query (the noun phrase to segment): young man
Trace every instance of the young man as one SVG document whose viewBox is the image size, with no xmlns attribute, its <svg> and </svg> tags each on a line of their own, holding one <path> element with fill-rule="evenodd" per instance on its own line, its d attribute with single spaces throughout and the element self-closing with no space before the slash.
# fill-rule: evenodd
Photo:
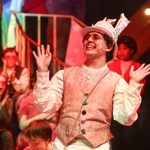
<svg viewBox="0 0 150 150">
<path fill-rule="evenodd" d="M 52 113 L 56 111 L 60 111 L 59 122 L 57 128 L 57 137 L 54 143 L 54 148 L 58 150 L 66 149 L 71 150 L 83 149 L 90 150 L 110 150 L 109 140 L 113 137 L 110 130 L 110 126 L 112 117 L 120 123 L 126 125 L 131 125 L 137 118 L 137 109 L 141 102 L 140 92 L 142 87 L 141 82 L 146 75 L 150 74 L 150 65 L 142 65 L 138 70 L 134 71 L 134 68 L 131 68 L 130 75 L 131 79 L 129 85 L 126 82 L 121 76 L 114 72 L 112 72 L 108 69 L 107 64 L 108 57 L 113 50 L 116 44 L 116 40 L 121 31 L 128 23 L 128 21 L 123 14 L 122 14 L 115 28 L 110 24 L 115 21 L 106 18 L 102 21 L 97 22 L 95 25 L 84 28 L 81 33 L 83 37 L 83 50 L 87 58 L 83 65 L 75 67 L 66 68 L 56 73 L 49 82 L 49 73 L 48 69 L 51 59 L 51 55 L 49 45 L 46 50 L 46 52 L 43 46 L 38 48 L 38 55 L 34 51 L 33 53 L 37 63 L 38 68 L 37 75 L 37 81 L 35 87 L 34 94 L 35 100 L 44 112 Z"/>
</svg>

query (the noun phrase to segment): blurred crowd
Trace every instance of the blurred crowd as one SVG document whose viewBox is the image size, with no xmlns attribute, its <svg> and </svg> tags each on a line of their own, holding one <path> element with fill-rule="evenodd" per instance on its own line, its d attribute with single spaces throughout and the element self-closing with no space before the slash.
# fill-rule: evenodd
<svg viewBox="0 0 150 150">
<path fill-rule="evenodd" d="M 0 69 L 0 147 L 6 150 L 11 150 L 15 149 L 20 150 L 24 148 L 28 145 L 26 140 L 24 140 L 24 136 L 23 132 L 25 128 L 26 128 L 33 122 L 37 120 L 48 120 L 51 118 L 47 118 L 48 114 L 44 113 L 42 113 L 38 107 L 34 102 L 32 92 L 35 80 L 34 79 L 29 81 L 29 76 L 28 69 L 24 68 L 19 65 L 18 56 L 18 55 L 16 50 L 14 46 L 13 48 L 8 48 L 4 49 L 2 58 L 3 64 L 3 65 Z M 47 121 L 47 122 L 54 131 L 55 127 L 55 121 Z M 52 136 L 52 140 L 54 140 L 54 133 Z"/>
</svg>

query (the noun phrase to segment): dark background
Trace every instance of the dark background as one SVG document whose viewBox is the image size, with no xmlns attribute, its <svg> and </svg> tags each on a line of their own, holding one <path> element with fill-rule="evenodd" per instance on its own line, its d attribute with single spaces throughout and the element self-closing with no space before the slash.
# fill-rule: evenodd
<svg viewBox="0 0 150 150">
<path fill-rule="evenodd" d="M 119 17 L 120 14 L 124 12 L 129 19 L 147 0 L 57 0 L 57 3 L 56 0 L 47 0 L 47 2 L 46 2 L 49 13 L 58 14 L 68 14 L 73 15 L 84 22 L 85 24 L 90 25 L 101 19 L 102 19 L 106 16 L 108 16 L 110 18 Z"/>
<path fill-rule="evenodd" d="M 90 25 L 94 22 L 95 22 L 100 19 L 102 19 L 106 16 L 108 16 L 108 18 L 113 18 L 118 16 L 118 18 L 120 14 L 124 12 L 127 18 L 130 18 L 144 3 L 148 0 L 102 0 L 85 0 L 86 7 L 85 12 L 85 22 Z"/>
</svg>

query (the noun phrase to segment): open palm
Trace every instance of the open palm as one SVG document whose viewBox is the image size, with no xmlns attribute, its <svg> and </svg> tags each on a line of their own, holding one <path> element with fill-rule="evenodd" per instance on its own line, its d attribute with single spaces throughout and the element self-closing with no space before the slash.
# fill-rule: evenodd
<svg viewBox="0 0 150 150">
<path fill-rule="evenodd" d="M 33 50 L 33 54 L 36 60 L 37 65 L 39 73 L 40 72 L 47 72 L 48 70 L 49 64 L 50 66 L 51 59 L 50 46 L 48 45 L 46 49 L 45 49 L 43 45 L 39 46 L 37 48 L 37 55 Z"/>
<path fill-rule="evenodd" d="M 130 78 L 135 81 L 139 83 L 148 75 L 150 74 L 150 64 L 147 65 L 143 64 L 138 68 L 138 69 L 134 71 L 134 66 L 131 67 L 130 72 Z"/>
</svg>

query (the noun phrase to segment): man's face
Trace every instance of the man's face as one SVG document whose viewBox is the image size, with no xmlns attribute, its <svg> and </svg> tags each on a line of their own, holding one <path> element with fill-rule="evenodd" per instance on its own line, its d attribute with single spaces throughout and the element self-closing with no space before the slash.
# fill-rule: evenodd
<svg viewBox="0 0 150 150">
<path fill-rule="evenodd" d="M 1 96 L 4 92 L 6 88 L 7 83 L 6 82 L 6 78 L 4 76 L 0 75 L 0 94 Z"/>
<path fill-rule="evenodd" d="M 124 44 L 119 44 L 118 47 L 118 52 L 117 56 L 119 60 L 123 60 L 126 61 L 131 59 L 131 55 L 133 54 L 133 51 L 130 49 Z"/>
<path fill-rule="evenodd" d="M 95 57 L 99 57 L 99 56 L 107 54 L 101 49 L 107 49 L 106 41 L 105 40 L 102 34 L 95 32 L 91 32 L 87 34 L 86 34 L 83 39 L 83 46 L 84 52 L 87 57 L 91 57 L 91 58 Z"/>
<path fill-rule="evenodd" d="M 6 67 L 11 68 L 11 67 L 15 67 L 18 60 L 17 54 L 14 52 L 9 52 L 5 53 L 3 60 L 4 59 L 6 62 Z"/>
</svg>

